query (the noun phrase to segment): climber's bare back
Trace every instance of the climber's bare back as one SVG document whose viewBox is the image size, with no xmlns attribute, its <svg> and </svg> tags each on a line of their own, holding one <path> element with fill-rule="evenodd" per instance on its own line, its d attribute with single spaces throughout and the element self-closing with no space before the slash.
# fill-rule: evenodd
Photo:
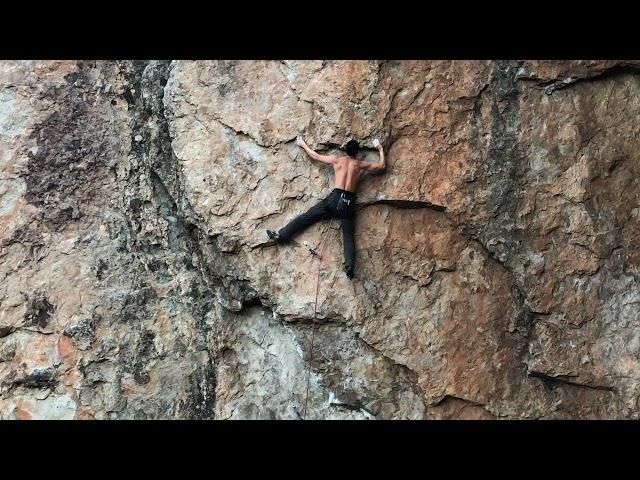
<svg viewBox="0 0 640 480">
<path fill-rule="evenodd" d="M 366 168 L 361 164 L 365 163 L 347 156 L 333 158 L 335 158 L 333 165 L 335 176 L 335 188 L 341 189 L 355 193 L 357 189 L 359 181 Z"/>
</svg>

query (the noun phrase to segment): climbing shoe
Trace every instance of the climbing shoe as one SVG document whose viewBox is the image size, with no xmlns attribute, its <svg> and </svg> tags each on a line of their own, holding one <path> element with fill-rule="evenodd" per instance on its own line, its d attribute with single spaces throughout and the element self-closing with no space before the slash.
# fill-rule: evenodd
<svg viewBox="0 0 640 480">
<path fill-rule="evenodd" d="M 271 230 L 267 230 L 267 233 L 270 239 L 276 243 L 281 243 L 281 239 L 279 234 L 278 233 Z"/>
<path fill-rule="evenodd" d="M 344 266 L 345 272 L 346 274 L 349 279 L 353 279 L 354 275 L 354 268 L 346 265 Z"/>
</svg>

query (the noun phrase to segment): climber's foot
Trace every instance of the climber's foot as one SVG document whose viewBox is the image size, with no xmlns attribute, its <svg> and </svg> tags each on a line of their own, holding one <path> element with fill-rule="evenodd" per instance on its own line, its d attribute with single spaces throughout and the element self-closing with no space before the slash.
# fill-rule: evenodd
<svg viewBox="0 0 640 480">
<path fill-rule="evenodd" d="M 267 233 L 270 239 L 276 243 L 282 243 L 280 236 L 278 233 L 271 230 L 267 230 Z"/>
<path fill-rule="evenodd" d="M 345 265 L 344 268 L 346 274 L 349 279 L 353 279 L 354 275 L 354 271 L 353 267 Z"/>
</svg>

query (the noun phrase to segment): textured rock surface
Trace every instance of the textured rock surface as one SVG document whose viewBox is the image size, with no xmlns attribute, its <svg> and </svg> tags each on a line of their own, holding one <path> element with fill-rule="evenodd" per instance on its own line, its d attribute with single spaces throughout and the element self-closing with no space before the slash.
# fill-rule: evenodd
<svg viewBox="0 0 640 480">
<path fill-rule="evenodd" d="M 310 367 L 308 418 L 347 419 L 640 418 L 640 173 L 640 61 L 375 61 L 47 62 L 0 62 L 0 418 L 95 418 L 296 419 L 302 416 Z M 366 146 L 379 137 L 388 152 L 387 174 L 367 177 L 359 193 L 356 281 L 350 283 L 341 271 L 342 242 L 338 224 L 319 223 L 301 236 L 313 246 L 325 239 L 314 350 L 310 349 L 317 263 L 302 248 L 276 248 L 265 241 L 265 228 L 278 228 L 329 192 L 332 172 L 306 158 L 293 140 L 301 132 L 312 147 L 329 152 L 353 136 Z M 362 158 L 377 158 L 372 149 L 363 151 Z"/>
</svg>

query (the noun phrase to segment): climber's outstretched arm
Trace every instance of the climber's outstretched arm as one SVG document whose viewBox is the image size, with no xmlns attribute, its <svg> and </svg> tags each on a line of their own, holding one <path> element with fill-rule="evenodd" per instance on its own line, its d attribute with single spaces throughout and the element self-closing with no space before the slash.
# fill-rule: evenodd
<svg viewBox="0 0 640 480">
<path fill-rule="evenodd" d="M 337 157 L 328 155 L 323 155 L 319 154 L 310 148 L 299 135 L 296 140 L 296 143 L 303 148 L 310 157 L 314 160 L 329 164 L 334 164 Z"/>
<path fill-rule="evenodd" d="M 385 156 L 383 148 L 378 139 L 375 139 L 373 143 L 376 148 L 378 149 L 380 157 L 378 162 L 376 163 L 361 162 L 363 170 L 377 172 L 383 171 L 386 169 Z"/>
</svg>

